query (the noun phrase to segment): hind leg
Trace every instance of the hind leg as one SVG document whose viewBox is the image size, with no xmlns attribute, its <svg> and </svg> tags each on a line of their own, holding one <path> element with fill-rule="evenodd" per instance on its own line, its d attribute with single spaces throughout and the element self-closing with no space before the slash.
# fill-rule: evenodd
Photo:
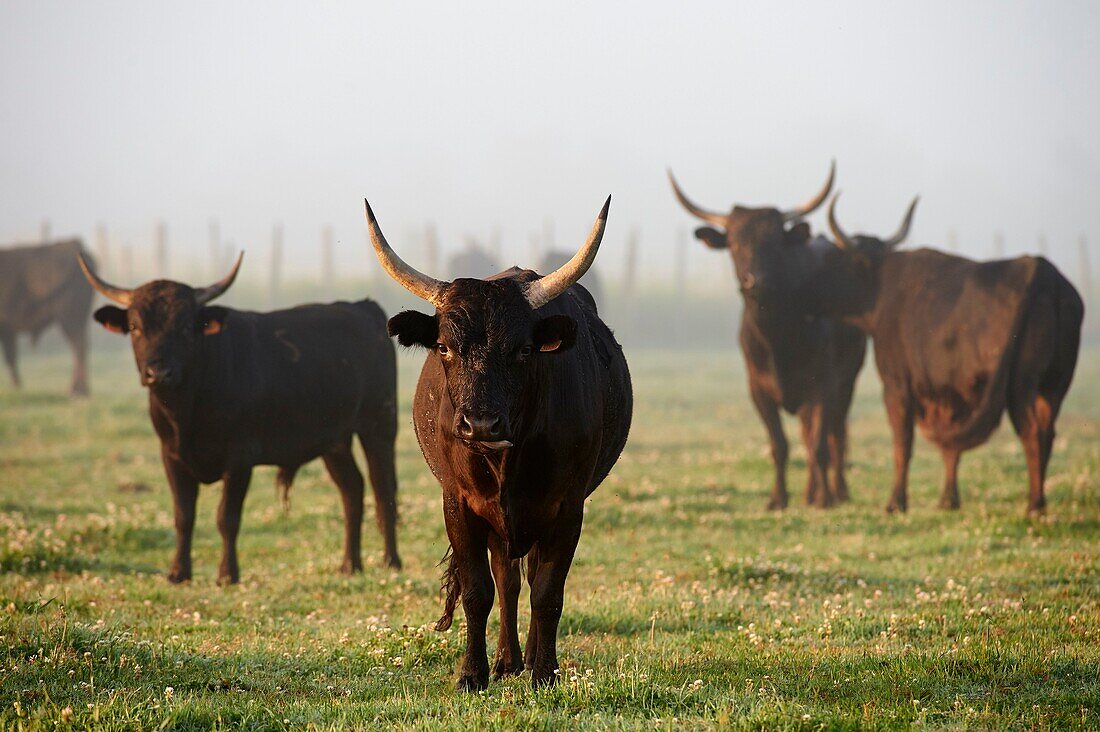
<svg viewBox="0 0 1100 732">
<path fill-rule="evenodd" d="M 1015 429 L 1023 445 L 1028 466 L 1029 488 L 1029 499 L 1028 510 L 1029 514 L 1041 514 L 1045 509 L 1046 504 L 1044 484 L 1055 435 L 1054 424 L 1059 404 L 1043 395 L 1036 395 L 1020 404 L 1014 403 L 1010 405 L 1010 415 Z"/>
<path fill-rule="evenodd" d="M 65 338 L 70 346 L 73 353 L 74 365 L 73 375 L 70 392 L 74 396 L 87 396 L 89 392 L 87 377 L 87 330 L 83 318 L 79 322 L 73 323 L 65 321 L 61 322 L 61 328 Z"/>
<path fill-rule="evenodd" d="M 957 473 L 961 450 L 945 447 L 941 449 L 945 472 L 945 481 L 939 505 L 940 509 L 955 510 L 961 506 L 957 482 Z"/>
<path fill-rule="evenodd" d="M 14 385 L 16 389 L 20 389 L 22 385 L 17 363 L 17 337 L 15 332 L 6 328 L 0 328 L 0 346 L 2 346 L 4 358 L 8 368 Z"/>
<path fill-rule="evenodd" d="M 847 433 L 845 419 L 835 420 L 828 434 L 828 445 L 833 478 L 832 489 L 835 500 L 840 503 L 848 502 L 850 498 L 845 472 L 846 466 Z"/>
<path fill-rule="evenodd" d="M 361 548 L 361 529 L 363 514 L 364 485 L 362 475 L 355 463 L 349 442 L 324 455 L 323 459 L 328 472 L 340 491 L 345 519 L 345 531 L 344 554 L 341 571 L 348 574 L 362 571 Z"/>
<path fill-rule="evenodd" d="M 402 565 L 398 552 L 396 535 L 397 513 L 397 481 L 396 476 L 394 438 L 360 433 L 360 438 L 366 457 L 372 490 L 374 495 L 376 523 L 384 542 L 384 562 L 386 566 L 399 570 Z"/>
<path fill-rule="evenodd" d="M 812 403 L 803 407 L 799 412 L 802 428 L 802 435 L 807 453 L 807 479 L 805 499 L 807 504 L 823 508 L 833 505 L 833 496 L 827 484 L 826 472 L 829 464 L 829 453 L 825 429 L 825 417 L 823 405 L 819 403 Z"/>
</svg>

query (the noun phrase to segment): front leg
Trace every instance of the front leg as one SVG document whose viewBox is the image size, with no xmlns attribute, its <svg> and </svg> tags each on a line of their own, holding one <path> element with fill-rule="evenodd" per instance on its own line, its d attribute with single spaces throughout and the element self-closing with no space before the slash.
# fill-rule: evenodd
<svg viewBox="0 0 1100 732">
<path fill-rule="evenodd" d="M 479 691 L 488 688 L 489 668 L 487 657 L 486 634 L 487 620 L 493 605 L 493 581 L 487 554 L 489 525 L 475 514 L 449 490 L 445 489 L 444 508 L 447 531 L 453 553 L 449 570 L 455 574 L 460 588 L 462 604 L 467 626 L 466 645 L 456 687 L 459 691 Z"/>
<path fill-rule="evenodd" d="M 580 535 L 583 515 L 583 503 L 576 510 L 568 512 L 563 510 L 556 523 L 556 531 L 546 540 L 538 541 L 538 564 L 531 587 L 531 601 L 534 644 L 534 657 L 531 664 L 532 683 L 535 688 L 556 683 L 558 679 L 557 672 L 559 667 L 556 652 L 556 638 L 564 601 L 564 587 Z"/>
<path fill-rule="evenodd" d="M 778 404 L 761 388 L 755 384 L 750 375 L 750 393 L 754 404 L 767 430 L 769 439 L 775 474 L 775 480 L 772 493 L 767 506 L 767 510 L 782 510 L 788 506 L 788 496 L 786 484 L 786 469 L 788 457 L 788 443 L 783 430 Z"/>
<path fill-rule="evenodd" d="M 176 553 L 168 573 L 168 580 L 175 585 L 190 580 L 192 576 L 191 555 L 191 548 L 198 491 L 198 482 L 186 467 L 172 457 L 162 443 L 162 458 L 172 495 L 174 507 L 174 519 L 177 541 Z"/>
<path fill-rule="evenodd" d="M 805 497 L 806 504 L 823 508 L 830 506 L 833 502 L 832 493 L 827 483 L 827 471 L 829 463 L 829 449 L 824 427 L 826 417 L 824 407 L 820 401 L 808 403 L 799 411 L 802 427 L 802 435 L 807 455 L 807 481 Z"/>
<path fill-rule="evenodd" d="M 886 509 L 889 513 L 907 511 L 907 479 L 912 450 L 914 419 L 913 411 L 908 394 L 889 386 L 884 381 L 884 399 L 893 435 L 894 449 L 894 484 L 892 494 Z"/>
<path fill-rule="evenodd" d="M 236 544 L 240 526 L 243 503 L 249 486 L 252 468 L 248 467 L 229 470 L 223 478 L 223 495 L 218 509 L 217 520 L 218 528 L 223 540 L 223 553 L 219 568 L 218 585 L 224 585 L 239 583 L 239 569 Z"/>
<path fill-rule="evenodd" d="M 518 603 L 521 581 L 519 561 L 508 558 L 507 544 L 493 531 L 489 537 L 489 544 L 493 576 L 496 584 L 500 605 L 500 628 L 493 672 L 494 679 L 522 673 L 524 669 L 524 662 L 519 642 L 517 617 Z"/>
</svg>

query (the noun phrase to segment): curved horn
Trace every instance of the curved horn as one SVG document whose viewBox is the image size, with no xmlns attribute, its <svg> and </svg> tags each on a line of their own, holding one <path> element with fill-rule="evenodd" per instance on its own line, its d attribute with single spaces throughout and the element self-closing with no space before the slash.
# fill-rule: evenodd
<svg viewBox="0 0 1100 732">
<path fill-rule="evenodd" d="M 244 251 L 240 252 L 232 270 L 222 279 L 216 283 L 203 288 L 197 288 L 195 291 L 195 297 L 198 305 L 203 305 L 222 295 L 233 283 L 238 273 L 243 261 Z"/>
<path fill-rule="evenodd" d="M 824 203 L 828 196 L 832 188 L 835 177 L 835 158 L 831 163 L 828 177 L 822 189 L 812 198 L 801 206 L 784 212 L 782 215 L 785 221 L 795 221 L 807 216 Z"/>
<path fill-rule="evenodd" d="M 364 199 L 365 209 L 370 238 L 376 254 L 384 270 L 398 283 L 413 294 L 438 307 L 441 302 L 442 292 L 449 283 L 429 277 L 408 265 L 391 248 L 379 227 L 368 201 Z"/>
<path fill-rule="evenodd" d="M 831 230 L 834 236 L 835 242 L 837 247 L 844 250 L 855 250 L 855 244 L 851 239 L 840 227 L 836 220 L 835 213 L 836 203 L 840 194 L 839 190 L 833 197 L 828 210 L 828 222 Z"/>
<path fill-rule="evenodd" d="M 94 271 L 85 258 L 83 253 L 78 253 L 78 261 L 84 275 L 94 289 L 110 300 L 125 307 L 129 307 L 133 298 L 133 291 L 114 286 L 101 279 Z"/>
<path fill-rule="evenodd" d="M 883 241 L 887 248 L 892 249 L 901 244 L 908 235 L 915 208 L 919 200 L 919 196 L 916 196 L 911 203 L 905 217 L 896 233 L 891 238 Z"/>
<path fill-rule="evenodd" d="M 708 211 L 700 207 L 686 197 L 679 187 L 670 169 L 668 176 L 676 197 L 680 203 L 689 213 L 706 222 L 724 229 L 727 225 L 727 216 L 719 213 Z"/>
<path fill-rule="evenodd" d="M 549 302 L 562 293 L 581 278 L 589 269 L 595 258 L 604 234 L 611 196 L 608 196 L 591 230 L 586 242 L 568 262 L 556 270 L 530 283 L 525 287 L 524 294 L 532 309 L 537 309 Z"/>
</svg>

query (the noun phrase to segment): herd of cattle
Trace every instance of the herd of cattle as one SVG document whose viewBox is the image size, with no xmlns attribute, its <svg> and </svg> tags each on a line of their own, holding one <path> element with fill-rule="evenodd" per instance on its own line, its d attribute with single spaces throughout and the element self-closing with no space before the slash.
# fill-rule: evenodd
<svg viewBox="0 0 1100 732">
<path fill-rule="evenodd" d="M 16 335 L 58 323 L 74 351 L 73 394 L 87 394 L 85 325 L 95 290 L 115 304 L 98 308 L 93 317 L 108 331 L 129 335 L 174 502 L 177 549 L 168 576 L 176 584 L 191 578 L 191 543 L 199 483 L 224 482 L 216 521 L 224 543 L 218 582 L 239 581 L 236 539 L 253 466 L 277 465 L 277 482 L 286 491 L 300 466 L 320 456 L 341 494 L 345 517 L 344 572 L 360 571 L 364 481 L 351 451 L 357 436 L 366 456 L 386 565 L 400 568 L 396 537 L 397 499 L 394 446 L 397 429 L 396 358 L 391 338 L 428 351 L 413 401 L 413 424 L 425 460 L 442 487 L 444 516 L 450 545 L 444 577 L 445 609 L 437 627 L 447 628 L 460 600 L 468 626 L 458 688 L 478 691 L 489 684 L 485 626 L 497 593 L 502 618 L 492 677 L 529 671 L 536 686 L 555 682 L 557 633 L 567 576 L 581 533 L 584 501 L 606 477 L 625 446 L 634 407 L 630 376 L 621 347 L 598 313 L 597 301 L 579 281 L 594 261 L 606 227 L 609 197 L 584 244 L 572 257 L 561 255 L 547 275 L 514 267 L 491 277 L 437 280 L 410 267 L 389 246 L 368 203 L 365 214 L 374 251 L 389 277 L 435 308 L 433 314 L 405 310 L 390 319 L 374 301 L 306 305 L 269 313 L 244 312 L 210 304 L 234 283 L 242 258 L 224 279 L 205 288 L 159 279 L 130 290 L 104 282 L 78 240 L 0 251 L 0 343 L 17 387 Z M 779 410 L 798 415 L 809 460 L 805 502 L 823 507 L 848 499 L 845 468 L 847 415 L 870 335 L 894 438 L 896 479 L 887 510 L 904 512 L 914 423 L 941 449 L 946 467 L 941 507 L 958 508 L 957 468 L 961 452 L 985 442 L 1006 410 L 1024 446 L 1029 474 L 1029 511 L 1041 511 L 1056 418 L 1075 371 L 1084 307 L 1078 293 L 1053 265 L 1039 256 L 981 263 L 929 249 L 896 251 L 908 232 L 916 200 L 893 237 L 851 236 L 837 224 L 835 194 L 827 214 L 832 237 L 812 236 L 805 218 L 829 199 L 836 166 L 821 191 L 796 209 L 732 207 L 727 214 L 702 208 L 689 200 L 669 174 L 674 194 L 688 212 L 707 224 L 694 232 L 707 247 L 730 251 L 744 302 L 740 333 L 752 400 L 768 432 L 776 470 L 769 509 L 785 508 L 788 447 Z M 531 593 L 531 626 L 521 650 L 516 618 L 523 557 Z"/>
</svg>

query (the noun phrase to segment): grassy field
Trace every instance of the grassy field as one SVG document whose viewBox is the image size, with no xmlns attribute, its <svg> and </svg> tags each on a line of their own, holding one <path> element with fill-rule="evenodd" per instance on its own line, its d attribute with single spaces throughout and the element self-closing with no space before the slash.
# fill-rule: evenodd
<svg viewBox="0 0 1100 732">
<path fill-rule="evenodd" d="M 1100 715 L 1100 352 L 1086 352 L 1062 417 L 1048 486 L 1049 512 L 1043 519 L 1027 520 L 1024 455 L 1007 422 L 988 445 L 963 457 L 961 512 L 938 511 L 939 454 L 921 441 L 914 460 L 909 515 L 884 515 L 890 480 L 890 442 L 872 366 L 866 369 L 852 417 L 852 504 L 825 512 L 796 505 L 779 516 L 764 511 L 772 477 L 764 434 L 746 396 L 740 356 L 733 350 L 707 353 L 629 352 L 636 390 L 635 428 L 621 463 L 588 503 L 586 527 L 569 581 L 559 643 L 561 684 L 534 693 L 526 676 L 492 684 L 486 693 L 462 696 L 451 688 L 463 640 L 458 625 L 443 634 L 429 628 L 440 612 L 437 563 L 446 549 L 439 490 L 422 461 L 406 416 L 421 356 L 402 355 L 403 428 L 399 444 L 401 573 L 380 568 L 380 541 L 372 526 L 365 527 L 366 572 L 351 578 L 338 574 L 342 522 L 337 493 L 316 463 L 302 470 L 285 515 L 275 495 L 272 469 L 256 471 L 240 538 L 242 584 L 224 590 L 214 584 L 221 544 L 213 520 L 219 486 L 203 489 L 196 532 L 194 581 L 170 587 L 164 577 L 174 544 L 169 495 L 131 357 L 124 351 L 95 353 L 92 399 L 72 403 L 62 396 L 69 364 L 63 355 L 25 358 L 26 392 L 0 387 L 0 726 L 11 728 L 439 728 L 864 728 L 921 726 L 960 728 L 1099 728 Z M 790 485 L 799 495 L 805 468 L 801 447 L 794 451 Z"/>
</svg>

